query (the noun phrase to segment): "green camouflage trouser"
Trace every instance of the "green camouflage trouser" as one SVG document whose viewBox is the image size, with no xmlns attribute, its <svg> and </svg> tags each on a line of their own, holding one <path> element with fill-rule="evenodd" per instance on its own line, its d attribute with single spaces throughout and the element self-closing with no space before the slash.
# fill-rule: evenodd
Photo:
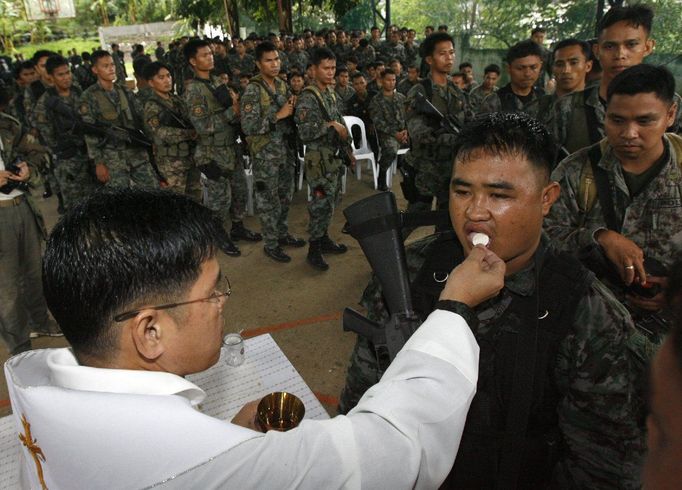
<svg viewBox="0 0 682 490">
<path fill-rule="evenodd" d="M 294 190 L 294 179 L 295 169 L 292 157 L 284 159 L 253 159 L 253 168 L 255 187 L 255 202 L 260 221 L 266 248 L 275 248 L 278 244 L 278 239 L 285 237 L 288 233 L 288 213 Z"/>
<path fill-rule="evenodd" d="M 223 171 L 227 175 L 215 180 L 208 179 L 207 184 L 208 198 L 207 207 L 219 213 L 222 218 L 225 225 L 230 221 L 242 221 L 245 215 L 247 190 L 245 174 L 242 167 L 238 166 L 235 170 Z"/>
<path fill-rule="evenodd" d="M 330 174 L 314 179 L 309 179 L 308 184 L 310 187 L 311 199 L 308 203 L 308 210 L 310 219 L 308 230 L 310 240 L 317 240 L 326 234 L 332 218 L 335 207 L 340 204 L 340 198 L 341 178 L 343 174 L 343 168 L 341 168 Z"/>
<path fill-rule="evenodd" d="M 361 336 L 357 336 L 356 344 L 351 355 L 350 364 L 347 372 L 346 383 L 340 395 L 338 410 L 340 414 L 347 414 L 350 410 L 356 406 L 360 399 L 368 389 L 379 381 L 379 376 L 377 360 L 374 350 L 368 340 Z"/>
<path fill-rule="evenodd" d="M 397 156 L 400 145 L 394 136 L 381 133 L 379 137 L 379 143 L 381 151 L 381 155 L 379 161 L 379 167 L 383 170 L 388 170 Z"/>
<path fill-rule="evenodd" d="M 157 158 L 157 164 L 161 173 L 165 178 L 168 183 L 167 189 L 181 194 L 185 194 L 195 199 L 199 200 L 201 195 L 200 180 L 200 172 L 193 164 L 191 157 L 183 158 Z"/>
<path fill-rule="evenodd" d="M 87 157 L 83 156 L 75 156 L 74 158 L 66 159 L 55 159 L 55 176 L 59 183 L 66 211 L 81 200 L 86 198 L 97 189 L 97 186 Z"/>
<path fill-rule="evenodd" d="M 106 185 L 113 187 L 129 188 L 133 185 L 138 187 L 159 188 L 158 180 L 151 166 L 147 152 L 140 149 L 127 149 L 117 150 L 106 149 L 104 155 L 104 162 L 108 167 L 110 179 Z"/>
</svg>

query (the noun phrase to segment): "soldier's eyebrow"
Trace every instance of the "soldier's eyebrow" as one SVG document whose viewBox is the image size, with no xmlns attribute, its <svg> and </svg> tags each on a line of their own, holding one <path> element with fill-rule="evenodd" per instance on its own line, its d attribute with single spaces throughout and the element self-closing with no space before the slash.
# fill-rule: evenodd
<svg viewBox="0 0 682 490">
<path fill-rule="evenodd" d="M 515 188 L 512 184 L 506 181 L 499 181 L 501 182 L 496 182 L 488 183 L 484 184 L 484 187 L 489 188 L 505 190 L 514 190 Z"/>
<path fill-rule="evenodd" d="M 454 186 L 465 186 L 470 187 L 471 185 L 472 184 L 460 178 L 456 177 L 455 177 L 451 180 L 451 184 Z"/>
</svg>

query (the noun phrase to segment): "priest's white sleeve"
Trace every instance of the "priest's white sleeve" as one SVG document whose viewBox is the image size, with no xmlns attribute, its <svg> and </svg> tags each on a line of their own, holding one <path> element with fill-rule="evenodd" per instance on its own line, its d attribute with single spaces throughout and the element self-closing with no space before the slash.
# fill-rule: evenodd
<svg viewBox="0 0 682 490">
<path fill-rule="evenodd" d="M 286 433 L 273 432 L 243 442 L 209 461 L 167 481 L 163 486 L 177 488 L 338 489 L 384 489 L 437 488 L 450 471 L 456 455 L 469 407 L 475 392 L 478 373 L 478 346 L 464 319 L 455 313 L 436 309 L 403 348 L 377 385 L 371 388 L 349 414 L 325 421 L 305 421 L 296 429 Z"/>
</svg>

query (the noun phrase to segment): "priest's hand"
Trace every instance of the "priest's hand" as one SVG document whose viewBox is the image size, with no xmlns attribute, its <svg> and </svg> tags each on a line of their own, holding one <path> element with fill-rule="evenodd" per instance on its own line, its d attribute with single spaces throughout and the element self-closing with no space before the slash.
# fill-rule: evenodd
<svg viewBox="0 0 682 490">
<path fill-rule="evenodd" d="M 468 256 L 463 262 L 453 269 L 440 296 L 440 300 L 448 300 L 461 302 L 472 308 L 486 300 L 496 296 L 504 286 L 504 277 L 506 266 L 503 260 L 482 245 L 474 247 Z"/>
<path fill-rule="evenodd" d="M 260 401 L 261 400 L 255 400 L 248 403 L 235 415 L 231 421 L 231 423 L 247 428 L 261 432 L 263 431 L 258 427 L 256 423 L 256 419 L 257 407 Z"/>
</svg>

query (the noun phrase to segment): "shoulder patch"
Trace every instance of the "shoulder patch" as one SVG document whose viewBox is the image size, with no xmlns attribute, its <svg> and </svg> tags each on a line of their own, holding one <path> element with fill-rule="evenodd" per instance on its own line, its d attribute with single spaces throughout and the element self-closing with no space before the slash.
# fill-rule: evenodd
<svg viewBox="0 0 682 490">
<path fill-rule="evenodd" d="M 250 113 L 253 109 L 253 105 L 249 103 L 246 103 L 244 107 L 244 112 Z"/>
<path fill-rule="evenodd" d="M 80 106 L 79 110 L 81 114 L 87 114 L 88 110 L 88 107 L 86 103 L 82 103 Z"/>
<path fill-rule="evenodd" d="M 301 108 L 298 112 L 298 117 L 300 121 L 304 121 L 307 114 L 307 109 L 305 108 Z"/>
<path fill-rule="evenodd" d="M 204 110 L 203 106 L 199 105 L 192 107 L 192 112 L 194 116 L 200 117 L 200 116 L 204 115 Z"/>
<path fill-rule="evenodd" d="M 160 121 L 158 117 L 152 117 L 148 122 L 149 126 L 153 128 L 158 128 L 160 125 Z"/>
</svg>

